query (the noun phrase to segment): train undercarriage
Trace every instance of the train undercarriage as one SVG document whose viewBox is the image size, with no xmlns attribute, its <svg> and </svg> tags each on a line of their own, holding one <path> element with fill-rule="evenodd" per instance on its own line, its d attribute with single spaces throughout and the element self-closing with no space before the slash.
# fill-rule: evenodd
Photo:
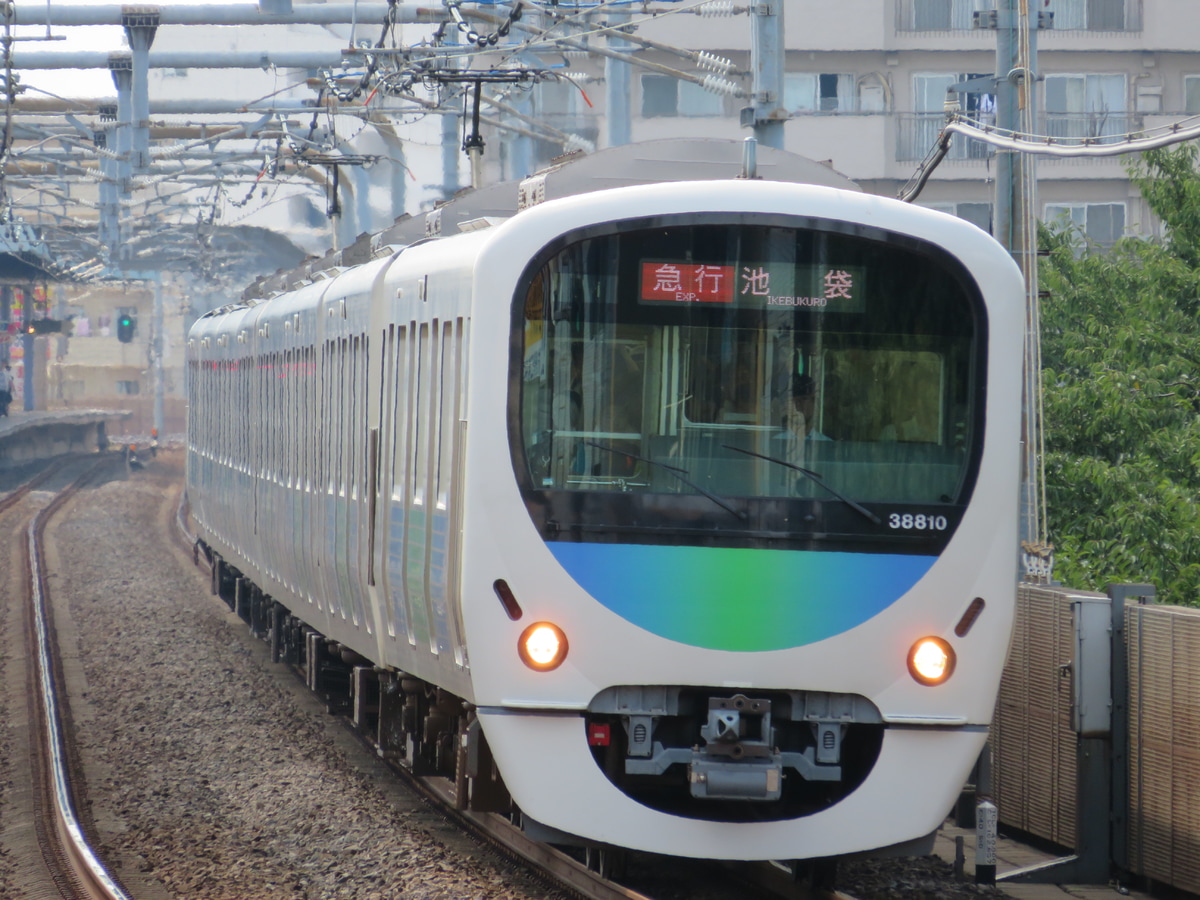
<svg viewBox="0 0 1200 900">
<path fill-rule="evenodd" d="M 884 728 L 876 708 L 864 698 L 851 695 L 793 691 L 743 691 L 713 688 L 656 686 L 610 688 L 595 697 L 584 719 L 593 760 L 613 785 L 639 803 L 675 815 L 725 822 L 771 821 L 814 814 L 847 796 L 866 778 L 879 755 Z M 584 847 L 589 867 L 611 875 L 624 863 L 624 850 L 592 843 L 523 818 L 508 794 L 471 705 L 446 690 L 393 669 L 382 668 L 309 626 L 208 548 L 198 545 L 211 564 L 213 590 L 270 648 L 270 660 L 294 667 L 331 713 L 347 717 L 379 756 L 422 776 L 434 775 L 453 780 L 456 807 L 463 810 L 499 813 L 520 820 L 529 836 L 551 843 Z"/>
<path fill-rule="evenodd" d="M 212 567 L 212 591 L 249 626 L 251 633 L 269 645 L 271 661 L 295 668 L 331 714 L 346 716 L 381 758 L 404 765 L 415 775 L 439 775 L 454 781 L 457 808 L 479 812 L 512 813 L 512 804 L 470 705 L 450 692 L 396 670 L 379 667 L 355 651 L 328 638 L 296 616 L 206 546 L 197 545 Z"/>
</svg>

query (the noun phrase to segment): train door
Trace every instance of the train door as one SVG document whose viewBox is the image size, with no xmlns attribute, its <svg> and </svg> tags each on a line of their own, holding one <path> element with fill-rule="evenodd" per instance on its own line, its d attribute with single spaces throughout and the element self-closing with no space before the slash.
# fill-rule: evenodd
<svg viewBox="0 0 1200 900">
<path fill-rule="evenodd" d="M 377 422 L 370 434 L 371 497 L 372 507 L 370 521 L 368 584 L 374 589 L 382 634 L 392 639 L 396 637 L 395 619 L 390 610 L 390 598 L 387 571 L 387 542 L 389 530 L 390 500 L 393 490 L 392 479 L 396 441 L 398 437 L 394 419 L 397 370 L 396 349 L 397 325 L 393 322 L 380 332 L 379 389 Z"/>
<path fill-rule="evenodd" d="M 276 525 L 274 539 L 281 558 L 282 581 L 291 593 L 296 593 L 295 581 L 298 558 L 295 547 L 297 521 L 294 488 L 294 449 L 296 438 L 295 397 L 296 387 L 293 367 L 295 356 L 295 348 L 288 348 L 281 355 L 281 365 L 277 377 L 281 393 L 281 429 L 282 435 L 280 461 L 281 466 L 280 495 L 283 516 Z M 284 331 L 290 333 L 291 329 L 287 327 Z"/>
<path fill-rule="evenodd" d="M 440 322 L 439 375 L 436 382 L 436 434 L 432 435 L 436 445 L 433 467 L 433 498 L 427 587 L 437 640 L 438 652 L 444 656 L 452 654 L 455 665 L 466 666 L 466 659 L 458 591 L 458 546 L 460 542 L 461 445 L 462 393 L 464 378 L 464 322 L 462 318 Z"/>
<path fill-rule="evenodd" d="M 331 338 L 323 342 L 321 383 L 321 421 L 326 424 L 326 429 L 320 436 L 321 503 L 319 517 L 318 556 L 323 562 L 321 578 L 324 611 L 332 618 L 337 608 L 336 525 L 337 491 L 337 468 L 338 460 L 336 435 L 338 368 L 337 339 Z"/>
<path fill-rule="evenodd" d="M 410 321 L 397 329 L 395 352 L 396 385 L 392 414 L 394 433 L 392 444 L 391 492 L 388 515 L 386 575 L 391 627 L 395 634 L 413 647 L 417 642 L 417 629 L 412 612 L 413 605 L 408 589 L 406 549 L 407 545 L 409 510 L 413 503 L 415 427 L 416 423 L 416 386 L 419 369 L 419 346 L 416 321 Z"/>
<path fill-rule="evenodd" d="M 269 533 L 277 519 L 274 508 L 274 486 L 276 475 L 275 457 L 277 438 L 277 411 L 276 382 L 274 377 L 275 355 L 264 351 L 262 375 L 263 379 L 265 417 L 262 422 L 264 462 L 260 482 L 259 501 L 260 515 L 254 543 L 261 551 L 265 546 L 264 535 Z M 261 554 L 269 578 L 274 579 L 276 571 L 269 554 Z"/>
<path fill-rule="evenodd" d="M 366 336 L 356 335 L 350 339 L 350 371 L 348 387 L 349 422 L 342 438 L 349 443 L 348 466 L 348 500 L 345 525 L 347 534 L 348 584 L 352 623 L 356 626 L 364 625 L 364 573 L 363 548 L 364 544 L 363 511 L 365 507 L 365 461 L 366 397 Z"/>
<path fill-rule="evenodd" d="M 330 532 L 333 542 L 333 554 L 336 585 L 332 600 L 336 605 L 336 612 L 344 619 L 348 618 L 349 581 L 347 551 L 347 540 L 345 522 L 348 503 L 348 449 L 345 437 L 349 418 L 348 401 L 348 369 L 349 342 L 347 338 L 341 338 L 336 341 L 336 356 L 333 376 L 335 380 L 333 429 L 331 439 L 334 456 L 333 476 L 334 486 L 334 502 L 331 508 Z"/>
<path fill-rule="evenodd" d="M 436 324 L 425 322 L 418 325 L 416 339 L 415 378 L 411 385 L 413 402 L 411 427 L 413 432 L 411 482 L 412 486 L 405 528 L 406 539 L 404 549 L 405 583 L 413 632 L 419 646 L 428 648 L 431 653 L 437 654 L 437 645 L 431 625 L 426 588 L 430 524 L 431 452 L 434 443 L 430 428 L 433 412 L 433 383 L 437 367 L 437 344 L 434 331 Z"/>
<path fill-rule="evenodd" d="M 312 423 L 320 421 L 315 414 L 316 377 L 315 366 L 315 347 L 310 344 L 304 347 L 301 359 L 301 388 L 300 411 L 301 420 L 306 426 L 301 431 L 300 453 L 300 520 L 296 525 L 299 538 L 298 549 L 301 560 L 302 583 L 300 587 L 304 598 L 311 604 L 315 601 L 316 585 L 315 558 L 311 552 L 314 507 L 315 461 L 314 452 L 317 428 L 312 427 Z"/>
</svg>

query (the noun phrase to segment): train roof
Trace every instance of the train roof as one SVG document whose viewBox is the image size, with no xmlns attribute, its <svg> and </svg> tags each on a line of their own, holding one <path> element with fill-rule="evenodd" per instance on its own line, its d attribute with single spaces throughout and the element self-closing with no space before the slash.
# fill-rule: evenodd
<svg viewBox="0 0 1200 900">
<path fill-rule="evenodd" d="M 662 139 L 613 147 L 587 154 L 575 153 L 561 158 L 528 178 L 460 191 L 455 197 L 427 212 L 399 218 L 392 226 L 378 233 L 361 235 L 352 245 L 317 259 L 309 260 L 294 269 L 258 279 L 244 291 L 242 301 L 252 301 L 294 288 L 324 270 L 361 264 L 392 248 L 483 227 L 516 214 L 519 210 L 544 201 L 618 187 L 667 182 L 714 180 L 742 177 L 747 142 L 712 138 Z M 826 164 L 783 150 L 758 145 L 755 149 L 757 179 L 812 184 L 854 191 L 861 190 L 855 183 Z"/>
</svg>

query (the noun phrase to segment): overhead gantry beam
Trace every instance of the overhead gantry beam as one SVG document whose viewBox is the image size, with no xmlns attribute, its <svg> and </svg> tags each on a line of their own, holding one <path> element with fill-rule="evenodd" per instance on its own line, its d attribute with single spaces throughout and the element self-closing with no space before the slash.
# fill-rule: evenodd
<svg viewBox="0 0 1200 900">
<path fill-rule="evenodd" d="M 156 11 L 161 25 L 328 25 L 383 22 L 393 8 L 389 4 L 379 2 L 306 4 L 294 10 L 288 2 L 274 4 L 282 11 L 270 12 L 265 5 L 248 4 L 168 6 L 140 5 L 132 8 L 139 12 Z M 0 14 L 15 25 L 58 26 L 123 25 L 131 7 L 122 5 L 32 5 L 1 2 Z M 446 19 L 445 9 L 439 5 L 396 3 L 394 20 L 399 24 L 438 24 Z"/>
</svg>

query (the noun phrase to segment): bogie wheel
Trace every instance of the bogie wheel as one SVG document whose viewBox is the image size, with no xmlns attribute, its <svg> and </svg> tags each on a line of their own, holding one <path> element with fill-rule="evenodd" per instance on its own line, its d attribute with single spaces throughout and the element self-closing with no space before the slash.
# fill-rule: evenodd
<svg viewBox="0 0 1200 900">
<path fill-rule="evenodd" d="M 628 852 L 618 848 L 602 846 L 590 846 L 585 849 L 585 864 L 589 870 L 608 880 L 617 880 L 625 876 L 628 859 Z"/>
</svg>

